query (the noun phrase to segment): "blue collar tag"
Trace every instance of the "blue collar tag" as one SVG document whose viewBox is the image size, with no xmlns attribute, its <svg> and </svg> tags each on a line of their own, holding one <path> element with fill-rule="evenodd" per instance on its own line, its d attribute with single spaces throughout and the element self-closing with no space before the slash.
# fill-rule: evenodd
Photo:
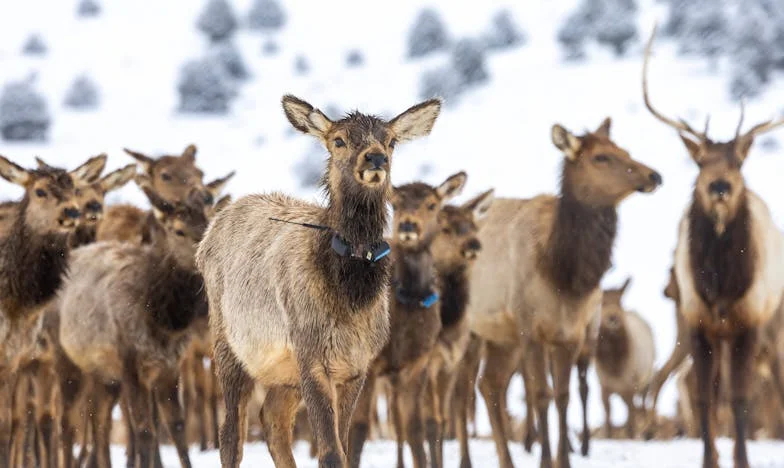
<svg viewBox="0 0 784 468">
<path fill-rule="evenodd" d="M 421 301 L 421 305 L 426 308 L 430 307 L 439 300 L 439 294 L 436 292 L 434 292 Z"/>
</svg>

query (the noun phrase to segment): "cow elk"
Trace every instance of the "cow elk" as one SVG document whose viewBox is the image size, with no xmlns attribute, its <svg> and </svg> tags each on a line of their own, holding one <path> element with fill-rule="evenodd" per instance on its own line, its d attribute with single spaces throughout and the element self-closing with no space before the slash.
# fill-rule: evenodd
<svg viewBox="0 0 784 468">
<path fill-rule="evenodd" d="M 391 192 L 390 173 L 394 145 L 428 135 L 440 111 L 441 101 L 429 100 L 410 108 L 390 121 L 356 112 L 334 122 L 306 102 L 287 94 L 282 100 L 285 115 L 296 130 L 317 137 L 330 153 L 324 180 L 328 203 L 322 207 L 277 193 L 242 197 L 217 215 L 199 248 L 197 263 L 203 273 L 210 306 L 210 321 L 217 369 L 227 413 L 221 432 L 220 449 L 222 466 L 237 467 L 241 461 L 247 402 L 255 381 L 268 389 L 261 416 L 270 451 L 277 466 L 295 466 L 291 448 L 292 424 L 300 399 L 304 400 L 315 437 L 320 466 L 346 466 L 348 427 L 371 360 L 380 352 L 389 335 L 388 290 L 390 262 L 386 255 L 388 247 L 382 236 L 387 223 L 386 203 Z M 290 223 L 316 223 L 317 229 Z"/>
<path fill-rule="evenodd" d="M 610 397 L 614 394 L 620 395 L 626 404 L 628 411 L 626 426 L 626 436 L 631 439 L 637 435 L 636 414 L 645 414 L 645 404 L 639 409 L 634 400 L 638 397 L 644 402 L 645 393 L 652 378 L 655 353 L 652 329 L 637 313 L 625 309 L 622 304 L 623 296 L 631 280 L 627 279 L 621 288 L 605 290 L 602 299 L 602 314 L 596 358 L 596 369 L 602 392 L 602 398 L 605 410 L 605 421 L 608 437 L 612 436 L 612 427 Z"/>
<path fill-rule="evenodd" d="M 653 107 L 648 96 L 647 70 L 656 30 L 655 26 L 646 48 L 643 70 L 643 96 L 647 108 L 657 119 L 676 130 L 699 170 L 690 204 L 680 223 L 675 258 L 675 269 L 684 321 L 691 337 L 692 353 L 697 385 L 697 404 L 704 450 L 703 467 L 710 468 L 718 467 L 718 454 L 714 444 L 715 432 L 710 416 L 714 402 L 712 389 L 721 359 L 722 343 L 727 343 L 735 437 L 734 461 L 737 468 L 749 467 L 746 445 L 749 396 L 753 365 L 762 329 L 771 319 L 781 303 L 784 284 L 782 237 L 764 201 L 746 186 L 741 170 L 756 137 L 783 125 L 784 119 L 757 124 L 743 133 L 743 105 L 740 120 L 733 138 L 722 143 L 709 138 L 706 131 L 696 131 L 684 121 L 668 118 Z"/>
<path fill-rule="evenodd" d="M 541 195 L 531 199 L 495 199 L 480 230 L 483 251 L 474 265 L 471 281 L 469 315 L 472 330 L 486 342 L 486 364 L 479 386 L 489 412 L 500 465 L 505 468 L 513 466 L 506 442 L 504 414 L 505 385 L 520 361 L 511 354 L 522 348 L 526 392 L 537 412 L 538 432 L 541 444 L 541 467 L 552 466 L 547 413 L 553 395 L 547 383 L 547 361 L 551 365 L 560 434 L 557 456 L 560 468 L 570 466 L 567 415 L 570 376 L 591 324 L 600 312 L 601 296 L 600 280 L 609 267 L 617 224 L 617 205 L 633 192 L 653 192 L 661 183 L 661 177 L 657 172 L 634 160 L 610 139 L 611 120 L 607 118 L 596 131 L 576 136 L 558 124 L 552 127 L 552 142 L 564 155 L 560 196 Z"/>
</svg>

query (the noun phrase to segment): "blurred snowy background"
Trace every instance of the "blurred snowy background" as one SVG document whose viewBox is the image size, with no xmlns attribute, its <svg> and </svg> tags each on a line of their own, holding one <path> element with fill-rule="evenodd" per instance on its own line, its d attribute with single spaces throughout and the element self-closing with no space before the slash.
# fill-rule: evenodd
<svg viewBox="0 0 784 468">
<path fill-rule="evenodd" d="M 500 196 L 524 197 L 556 190 L 561 157 L 550 142 L 550 126 L 556 121 L 577 132 L 598 126 L 605 116 L 613 117 L 613 138 L 634 156 L 664 174 L 664 186 L 652 196 L 635 195 L 622 205 L 613 268 L 604 280 L 607 286 L 619 285 L 628 276 L 634 278 L 625 302 L 651 322 L 656 335 L 657 363 L 664 362 L 675 342 L 673 306 L 662 295 L 676 237 L 676 223 L 686 205 L 697 172 L 675 133 L 649 116 L 641 100 L 642 46 L 656 20 L 661 27 L 649 74 L 653 101 L 668 115 L 681 116 L 699 127 L 710 114 L 713 138 L 731 138 L 739 115 L 739 98 L 747 98 L 747 125 L 777 116 L 782 111 L 784 58 L 784 3 L 780 0 L 550 0 L 456 2 L 449 0 L 375 2 L 363 0 L 301 1 L 263 0 L 7 0 L 0 3 L 0 153 L 25 166 L 34 166 L 34 155 L 69 169 L 98 152 L 109 153 L 109 170 L 132 162 L 121 150 L 124 146 L 151 154 L 178 153 L 190 142 L 198 146 L 197 160 L 210 179 L 238 170 L 227 190 L 236 196 L 259 191 L 281 190 L 312 198 L 320 196 L 315 185 L 327 153 L 313 140 L 295 133 L 283 116 L 279 102 L 285 92 L 301 96 L 334 117 L 354 108 L 390 117 L 425 97 L 444 96 L 447 105 L 430 137 L 398 150 L 392 178 L 396 184 L 419 178 L 434 184 L 460 169 L 470 174 L 464 198 L 493 186 Z M 768 201 L 778 223 L 784 228 L 784 202 L 780 197 L 784 164 L 781 132 L 758 140 L 744 169 L 748 184 Z M 142 194 L 132 183 L 108 199 L 145 204 Z M 596 426 L 604 420 L 594 376 L 589 420 Z M 518 378 L 508 394 L 513 412 L 522 413 L 522 387 Z M 666 386 L 659 406 L 665 414 L 674 412 L 674 386 Z M 14 186 L 0 182 L 0 198 L 13 199 L 22 195 Z M 575 428 L 580 418 L 575 390 L 569 416 Z M 626 419 L 620 400 L 613 414 L 618 424 Z M 484 413 L 480 410 L 481 432 L 489 432 Z"/>
</svg>

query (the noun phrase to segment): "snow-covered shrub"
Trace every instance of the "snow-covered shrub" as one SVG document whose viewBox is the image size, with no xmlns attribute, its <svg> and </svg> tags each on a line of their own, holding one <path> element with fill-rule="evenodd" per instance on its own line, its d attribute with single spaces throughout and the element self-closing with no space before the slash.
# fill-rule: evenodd
<svg viewBox="0 0 784 468">
<path fill-rule="evenodd" d="M 41 141 L 46 139 L 51 120 L 46 101 L 43 96 L 34 89 L 33 80 L 30 79 L 26 81 L 6 83 L 0 95 L 0 134 L 6 141 Z"/>
<path fill-rule="evenodd" d="M 294 65 L 295 71 L 297 75 L 305 75 L 310 71 L 310 66 L 305 56 L 303 55 L 298 55 L 295 59 Z"/>
<path fill-rule="evenodd" d="M 724 52 L 728 51 L 733 41 L 730 31 L 725 2 L 721 0 L 692 0 L 689 4 L 684 6 L 678 32 L 679 53 L 693 54 L 713 58 Z"/>
<path fill-rule="evenodd" d="M 407 42 L 408 58 L 416 58 L 424 56 L 436 51 L 446 49 L 449 43 L 449 37 L 446 28 L 437 11 L 431 8 L 424 8 L 419 14 L 409 32 Z"/>
<path fill-rule="evenodd" d="M 209 55 L 223 65 L 228 75 L 239 80 L 243 80 L 249 77 L 249 73 L 244 61 L 238 48 L 232 41 L 227 40 L 212 44 L 209 50 Z"/>
<path fill-rule="evenodd" d="M 352 49 L 347 53 L 346 58 L 346 65 L 349 67 L 358 67 L 363 65 L 365 60 L 362 52 L 356 49 Z"/>
<path fill-rule="evenodd" d="M 568 16 L 566 20 L 557 33 L 557 39 L 564 50 L 565 59 L 570 60 L 582 60 L 585 56 L 585 42 L 590 38 L 590 25 L 585 21 L 585 17 L 578 13 L 575 13 Z"/>
<path fill-rule="evenodd" d="M 623 56 L 631 43 L 638 38 L 636 19 L 636 14 L 637 8 L 634 0 L 606 0 L 606 4 L 593 26 L 595 33 L 597 42 L 610 47 L 617 56 Z"/>
<path fill-rule="evenodd" d="M 307 189 L 317 188 L 321 181 L 324 172 L 324 168 L 326 160 L 326 155 L 322 145 L 318 143 L 314 142 L 303 157 L 294 165 L 294 172 L 300 188 Z"/>
<path fill-rule="evenodd" d="M 35 33 L 30 35 L 23 46 L 22 53 L 25 55 L 44 55 L 47 51 L 47 47 L 42 37 L 39 34 Z"/>
<path fill-rule="evenodd" d="M 440 97 L 444 99 L 444 105 L 448 106 L 457 102 L 462 89 L 462 78 L 458 72 L 450 66 L 445 66 L 424 72 L 420 79 L 419 92 L 420 99 L 428 99 L 436 97 Z"/>
<path fill-rule="evenodd" d="M 525 35 L 519 26 L 514 20 L 510 10 L 501 10 L 495 14 L 492 20 L 491 27 L 484 37 L 485 45 L 488 49 L 495 50 L 505 49 L 515 47 L 521 45 L 525 42 Z"/>
<path fill-rule="evenodd" d="M 93 109 L 98 107 L 100 102 L 100 94 L 97 86 L 88 76 L 80 76 L 76 78 L 67 92 L 64 102 L 65 106 L 76 109 Z"/>
<path fill-rule="evenodd" d="M 733 28 L 734 32 L 732 40 L 734 45 L 731 56 L 732 68 L 732 76 L 730 86 L 730 94 L 735 98 L 758 96 L 770 79 L 782 51 L 777 49 L 776 38 L 776 29 L 770 20 L 770 11 L 766 9 L 764 4 L 754 0 L 745 5 L 743 9 L 739 10 L 733 22 Z"/>
<path fill-rule="evenodd" d="M 230 4 L 225 0 L 208 0 L 206 6 L 199 16 L 197 22 L 197 26 L 211 41 L 219 41 L 230 37 L 235 31 L 237 27 L 237 20 Z"/>
<path fill-rule="evenodd" d="M 458 74 L 462 86 L 471 86 L 480 84 L 489 80 L 489 74 L 486 67 L 485 58 L 485 50 L 482 46 L 481 42 L 474 39 L 466 38 L 460 40 L 456 43 L 452 52 L 452 66 Z"/>
<path fill-rule="evenodd" d="M 273 31 L 281 29 L 285 24 L 286 18 L 286 14 L 280 3 L 276 0 L 255 0 L 248 13 L 248 27 L 254 30 Z"/>
<path fill-rule="evenodd" d="M 277 54 L 279 50 L 279 46 L 277 42 L 271 39 L 264 42 L 262 51 L 264 55 L 268 56 L 272 56 Z"/>
<path fill-rule="evenodd" d="M 233 83 L 225 68 L 224 64 L 212 57 L 189 61 L 181 68 L 178 90 L 180 97 L 180 104 L 179 108 L 180 112 L 201 113 L 211 113 L 220 114 L 228 112 L 231 102 L 236 95 Z"/>
<path fill-rule="evenodd" d="M 99 3 L 95 0 L 81 0 L 77 7 L 77 16 L 85 18 L 90 17 L 94 17 L 99 15 L 101 11 L 101 7 Z"/>
</svg>

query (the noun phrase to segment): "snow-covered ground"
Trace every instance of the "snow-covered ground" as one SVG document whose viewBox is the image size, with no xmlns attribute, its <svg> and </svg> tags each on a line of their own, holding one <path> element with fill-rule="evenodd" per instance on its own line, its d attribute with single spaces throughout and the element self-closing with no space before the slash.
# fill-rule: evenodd
<svg viewBox="0 0 784 468">
<path fill-rule="evenodd" d="M 390 117 L 416 102 L 420 73 L 447 61 L 445 54 L 413 62 L 405 60 L 405 35 L 423 2 L 410 0 L 379 3 L 363 0 L 287 1 L 288 22 L 283 32 L 273 35 L 281 51 L 272 57 L 261 54 L 266 36 L 241 29 L 235 38 L 253 77 L 243 86 L 230 114 L 222 118 L 178 115 L 176 85 L 181 64 L 206 52 L 207 42 L 194 26 L 204 2 L 191 0 L 103 0 L 101 15 L 94 19 L 76 19 L 74 0 L 0 1 L 0 83 L 38 72 L 37 87 L 47 96 L 54 119 L 49 141 L 39 144 L 11 144 L 0 140 L 0 153 L 25 166 L 34 166 L 33 156 L 40 155 L 49 163 L 72 167 L 93 154 L 109 153 L 108 171 L 131 162 L 123 146 L 152 154 L 180 152 L 189 142 L 199 145 L 197 159 L 210 180 L 236 168 L 237 174 L 227 189 L 236 196 L 259 191 L 282 190 L 314 199 L 316 192 L 299 190 L 293 169 L 314 144 L 308 137 L 293 134 L 278 104 L 283 93 L 293 93 L 318 106 L 334 105 L 343 110 L 356 108 Z M 650 322 L 657 338 L 657 363 L 664 363 L 675 340 L 673 306 L 662 296 L 676 238 L 676 223 L 686 205 L 697 172 L 676 134 L 656 121 L 646 112 L 641 99 L 641 44 L 636 44 L 625 59 L 615 59 L 605 50 L 591 50 L 589 63 L 564 64 L 554 36 L 557 26 L 576 1 L 530 0 L 526 2 L 429 0 L 428 4 L 438 9 L 453 36 L 479 35 L 499 7 L 508 7 L 527 34 L 528 42 L 520 48 L 489 55 L 490 84 L 464 95 L 457 105 L 446 107 L 429 138 L 399 148 L 394 159 L 393 181 L 398 184 L 421 177 L 433 184 L 462 169 L 470 174 L 464 198 L 494 186 L 499 196 L 524 197 L 556 189 L 561 157 L 550 141 L 550 126 L 556 121 L 575 131 L 597 127 L 605 116 L 613 116 L 613 138 L 635 158 L 657 169 L 664 177 L 664 186 L 653 195 L 634 195 L 620 207 L 620 227 L 612 269 L 605 277 L 606 286 L 620 285 L 627 276 L 634 278 L 625 302 Z M 711 114 L 711 134 L 716 138 L 731 138 L 738 118 L 738 106 L 727 99 L 727 77 L 722 64 L 714 71 L 703 61 L 678 58 L 670 41 L 658 41 L 649 74 L 653 101 L 668 115 L 685 117 L 698 126 Z M 574 458 L 576 467 L 621 466 L 697 466 L 702 451 L 698 442 L 630 443 L 599 441 L 590 459 Z M 781 198 L 782 150 L 764 141 L 783 141 L 781 132 L 757 142 L 744 169 L 748 184 L 768 202 L 778 224 L 784 228 L 784 203 Z M 61 102 L 74 77 L 86 72 L 101 87 L 102 101 L 100 111 L 80 113 L 64 109 Z M 779 115 L 784 91 L 780 78 L 761 98 L 747 103 L 747 125 Z M 752 466 L 784 466 L 784 445 L 770 442 L 751 444 Z M 366 466 L 389 466 L 394 453 L 391 442 L 370 443 Z M 666 6 L 660 2 L 641 0 L 640 29 L 644 37 Z M 36 59 L 19 54 L 25 39 L 38 31 L 49 47 L 48 55 Z M 476 466 L 493 466 L 494 452 L 490 441 L 473 441 Z M 590 424 L 602 424 L 603 416 L 595 374 L 591 374 Z M 246 467 L 271 464 L 264 445 L 246 447 Z M 108 199 L 146 204 L 140 190 L 131 184 Z M 522 386 L 516 378 L 508 395 L 512 412 L 522 415 Z M 361 49 L 366 65 L 347 69 L 344 56 L 350 48 Z M 670 383 L 662 394 L 660 407 L 665 414 L 674 412 L 674 388 Z M 312 69 L 305 77 L 294 74 L 294 58 L 301 53 Z M 194 454 L 195 466 L 217 466 L 217 453 Z M 523 466 L 534 466 L 537 459 L 514 446 L 513 456 Z M 21 190 L 0 182 L 0 198 L 18 198 Z M 579 403 L 573 398 L 569 418 L 575 428 L 580 420 Z M 236 12 L 244 15 L 251 0 L 231 0 Z M 726 440 L 720 443 L 724 464 L 731 463 L 731 450 Z M 297 455 L 303 466 L 315 466 L 301 446 Z M 615 401 L 616 424 L 626 419 L 623 405 Z M 490 428 L 480 406 L 480 432 L 487 434 Z M 455 465 L 455 450 L 447 449 L 447 466 Z M 175 467 L 172 451 L 165 455 Z"/>
</svg>

